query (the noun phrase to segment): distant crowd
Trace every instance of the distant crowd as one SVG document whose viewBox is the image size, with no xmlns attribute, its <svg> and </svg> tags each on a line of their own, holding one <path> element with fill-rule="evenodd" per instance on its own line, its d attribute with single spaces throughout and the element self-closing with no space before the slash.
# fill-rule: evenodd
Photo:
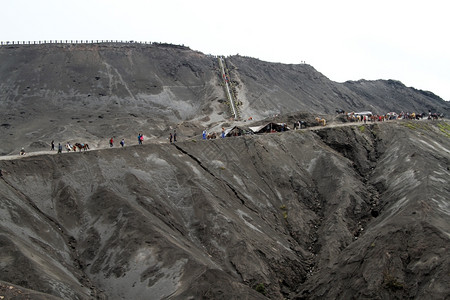
<svg viewBox="0 0 450 300">
<path fill-rule="evenodd" d="M 398 114 L 394 112 L 390 112 L 383 115 L 373 114 L 369 112 L 359 113 L 352 112 L 347 114 L 347 120 L 353 122 L 360 122 L 364 121 L 365 122 L 369 121 L 373 122 L 377 121 L 381 122 L 387 120 L 396 120 L 401 119 L 418 120 L 427 117 L 426 113 L 417 114 L 413 112 L 411 113 L 402 111 L 402 112 Z M 445 116 L 441 113 L 433 113 L 429 110 L 428 117 L 429 120 L 436 120 Z"/>
<path fill-rule="evenodd" d="M 394 112 L 390 112 L 383 115 L 373 114 L 370 112 L 363 112 L 357 113 L 353 112 L 347 113 L 342 110 L 336 110 L 336 113 L 345 115 L 348 121 L 353 122 L 382 122 L 388 120 L 396 120 L 401 119 L 418 120 L 426 117 L 430 120 L 436 120 L 445 116 L 440 113 L 433 113 L 429 110 L 428 114 L 424 113 L 417 114 L 415 113 L 401 112 L 398 114 Z M 285 123 L 269 123 L 259 129 L 258 132 L 254 132 L 250 129 L 246 128 L 241 128 L 237 126 L 231 129 L 226 131 L 223 126 L 220 133 L 213 132 L 209 132 L 205 129 L 202 133 L 202 139 L 206 140 L 211 139 L 215 139 L 219 137 L 223 138 L 233 136 L 238 136 L 250 134 L 264 133 L 281 132 L 291 130 Z M 316 117 L 315 122 L 308 124 L 305 121 L 301 120 L 294 122 L 293 126 L 293 130 L 305 128 L 308 126 L 315 126 L 319 125 L 326 126 L 326 120 L 323 118 Z M 90 149 L 88 143 L 76 143 L 72 145 L 69 141 L 64 146 L 67 152 L 73 151 L 73 152 L 85 150 L 85 151 Z M 63 145 L 59 142 L 56 150 L 54 141 L 52 139 L 51 144 L 51 151 L 57 150 L 57 153 L 63 153 Z M 173 132 L 170 132 L 168 137 L 169 143 L 177 142 L 177 133 L 175 129 Z M 143 144 L 144 139 L 144 135 L 139 133 L 137 137 L 138 145 Z M 109 138 L 109 146 L 114 148 L 114 137 Z M 119 143 L 121 147 L 125 147 L 125 139 L 122 138 Z M 19 155 L 25 155 L 25 149 L 22 147 Z"/>
</svg>

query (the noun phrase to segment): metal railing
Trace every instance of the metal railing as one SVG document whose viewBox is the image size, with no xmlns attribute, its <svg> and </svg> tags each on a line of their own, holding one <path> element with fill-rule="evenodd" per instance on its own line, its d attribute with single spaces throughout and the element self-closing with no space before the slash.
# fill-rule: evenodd
<svg viewBox="0 0 450 300">
<path fill-rule="evenodd" d="M 23 45 L 33 45 L 56 44 L 128 44 L 151 45 L 155 45 L 168 46 L 182 48 L 190 48 L 184 45 L 179 45 L 167 43 L 153 42 L 145 41 L 123 40 L 41 40 L 37 41 L 0 41 L 0 46 Z"/>
<path fill-rule="evenodd" d="M 223 57 L 218 57 L 219 63 L 221 70 L 221 74 L 223 81 L 224 82 L 227 94 L 227 97 L 229 101 L 231 109 L 231 112 L 234 118 L 234 119 L 238 119 L 238 114 L 237 110 L 235 106 L 235 101 L 233 96 L 231 92 L 230 91 L 229 82 L 229 78 L 225 71 L 225 69 Z"/>
</svg>

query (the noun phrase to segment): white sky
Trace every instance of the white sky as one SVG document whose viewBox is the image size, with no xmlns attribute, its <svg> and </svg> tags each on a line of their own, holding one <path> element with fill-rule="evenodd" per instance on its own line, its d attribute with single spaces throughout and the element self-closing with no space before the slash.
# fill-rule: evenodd
<svg viewBox="0 0 450 300">
<path fill-rule="evenodd" d="M 183 44 L 206 54 L 225 55 L 240 54 L 271 62 L 298 63 L 304 60 L 333 81 L 389 79 L 399 80 L 408 86 L 431 91 L 446 100 L 450 100 L 450 1 L 446 0 L 300 0 L 280 0 L 276 1 L 256 0 L 231 0 L 225 1 L 201 0 L 0 0 L 0 41 L 77 40 L 132 40 Z"/>
</svg>

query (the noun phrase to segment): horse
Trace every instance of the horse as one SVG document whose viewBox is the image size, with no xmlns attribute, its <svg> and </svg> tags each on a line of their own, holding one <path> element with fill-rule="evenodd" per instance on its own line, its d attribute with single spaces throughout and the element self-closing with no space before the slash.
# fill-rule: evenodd
<svg viewBox="0 0 450 300">
<path fill-rule="evenodd" d="M 323 118 L 316 117 L 315 119 L 317 123 L 318 121 L 319 125 L 325 126 L 326 124 L 326 120 Z"/>
<path fill-rule="evenodd" d="M 216 139 L 217 135 L 216 137 L 216 133 L 208 133 L 207 138 L 208 139 Z"/>
<path fill-rule="evenodd" d="M 307 128 L 306 127 L 306 122 L 304 121 L 297 121 L 299 122 L 294 122 L 294 130 L 297 129 Z"/>
<path fill-rule="evenodd" d="M 430 114 L 428 117 L 429 120 L 438 120 L 439 116 L 437 113 L 432 113 L 434 114 Z"/>
<path fill-rule="evenodd" d="M 81 152 L 82 148 L 85 152 L 86 151 L 90 149 L 88 144 L 86 143 L 83 144 L 77 143 L 75 145 L 80 151 Z"/>
</svg>

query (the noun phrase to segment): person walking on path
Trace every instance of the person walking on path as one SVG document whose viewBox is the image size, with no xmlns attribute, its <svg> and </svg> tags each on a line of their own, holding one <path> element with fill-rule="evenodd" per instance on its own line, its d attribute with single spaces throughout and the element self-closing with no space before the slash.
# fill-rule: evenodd
<svg viewBox="0 0 450 300">
<path fill-rule="evenodd" d="M 52 140 L 51 143 L 51 151 L 55 150 L 54 140 Z"/>
<path fill-rule="evenodd" d="M 120 143 L 120 144 L 123 148 L 125 143 L 123 138 Z"/>
<path fill-rule="evenodd" d="M 58 153 L 62 153 L 62 149 L 63 149 L 61 144 L 59 142 L 58 145 Z"/>
<path fill-rule="evenodd" d="M 109 140 L 110 147 L 113 147 L 113 143 L 114 143 L 113 137 L 111 137 L 110 142 Z"/>
<path fill-rule="evenodd" d="M 172 133 L 170 133 L 169 138 L 170 143 L 172 143 L 172 139 L 173 139 Z"/>
<path fill-rule="evenodd" d="M 173 139 L 174 142 L 178 141 L 177 140 L 177 135 L 176 130 L 174 130 Z"/>
<path fill-rule="evenodd" d="M 138 144 L 141 145 L 143 141 L 143 136 L 140 132 L 138 135 Z"/>
</svg>

